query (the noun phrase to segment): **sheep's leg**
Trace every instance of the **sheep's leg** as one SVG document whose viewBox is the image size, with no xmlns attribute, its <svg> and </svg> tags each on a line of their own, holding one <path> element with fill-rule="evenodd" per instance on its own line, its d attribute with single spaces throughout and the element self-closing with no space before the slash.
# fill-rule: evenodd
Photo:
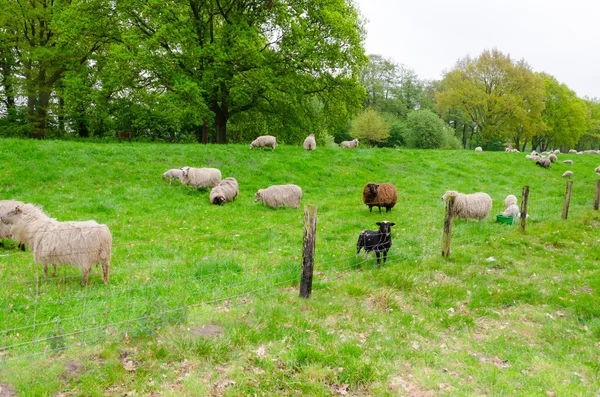
<svg viewBox="0 0 600 397">
<path fill-rule="evenodd" d="M 110 264 L 102 262 L 103 275 L 103 279 L 105 284 L 108 284 L 109 282 L 109 265 Z"/>
<path fill-rule="evenodd" d="M 383 254 L 383 264 L 385 265 L 387 258 L 387 251 L 384 251 Z"/>
<path fill-rule="evenodd" d="M 169 186 L 171 186 L 172 182 L 172 178 L 168 178 L 170 179 Z"/>
<path fill-rule="evenodd" d="M 45 278 L 48 278 L 48 265 L 46 264 L 45 263 L 43 268 L 44 270 Z"/>
<path fill-rule="evenodd" d="M 380 267 L 380 253 L 379 251 L 375 251 L 377 259 L 377 267 Z"/>
<path fill-rule="evenodd" d="M 23 243 L 19 243 L 18 248 L 22 250 L 20 251 L 25 251 L 26 249 L 25 244 Z"/>
<path fill-rule="evenodd" d="M 85 269 L 84 272 L 81 283 L 81 286 L 86 286 L 88 282 L 89 272 L 90 274 L 91 267 L 89 267 Z"/>
<path fill-rule="evenodd" d="M 374 206 L 370 205 L 369 204 L 369 209 L 371 213 L 372 211 L 372 207 Z"/>
<path fill-rule="evenodd" d="M 380 214 L 382 213 L 381 208 L 381 206 L 378 206 Z"/>
<path fill-rule="evenodd" d="M 55 264 L 53 264 L 53 277 L 56 277 L 57 273 L 57 265 Z"/>
</svg>

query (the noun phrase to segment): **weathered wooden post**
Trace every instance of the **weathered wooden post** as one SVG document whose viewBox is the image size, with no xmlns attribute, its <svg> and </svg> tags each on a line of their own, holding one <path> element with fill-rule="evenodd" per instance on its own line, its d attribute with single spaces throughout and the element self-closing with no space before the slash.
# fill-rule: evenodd
<svg viewBox="0 0 600 397">
<path fill-rule="evenodd" d="M 522 199 L 520 213 L 520 230 L 524 233 L 526 229 L 527 209 L 528 204 L 529 192 L 530 187 L 528 186 L 524 186 L 522 192 Z"/>
<path fill-rule="evenodd" d="M 566 188 L 565 199 L 562 214 L 562 219 L 567 219 L 568 217 L 568 213 L 570 202 L 572 190 L 573 181 L 569 180 L 567 183 Z"/>
<path fill-rule="evenodd" d="M 599 209 L 600 201 L 600 180 L 597 180 L 596 187 L 594 203 L 594 209 L 597 210 Z"/>
<path fill-rule="evenodd" d="M 303 245 L 303 255 L 302 262 L 303 268 L 300 286 L 300 297 L 309 298 L 312 290 L 312 285 L 314 265 L 314 257 L 317 216 L 317 206 L 311 205 L 306 205 L 304 209 L 304 222 Z"/>
<path fill-rule="evenodd" d="M 450 255 L 450 246 L 452 226 L 452 213 L 454 202 L 457 196 L 450 195 L 446 197 L 445 215 L 443 235 L 442 256 L 447 257 Z"/>
</svg>

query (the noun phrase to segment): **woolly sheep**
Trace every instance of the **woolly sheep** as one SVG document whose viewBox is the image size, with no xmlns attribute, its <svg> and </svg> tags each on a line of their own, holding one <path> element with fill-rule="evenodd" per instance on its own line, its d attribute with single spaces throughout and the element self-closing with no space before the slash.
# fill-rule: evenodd
<svg viewBox="0 0 600 397">
<path fill-rule="evenodd" d="M 23 202 L 12 200 L 0 200 L 0 218 L 5 214 L 13 210 L 17 207 L 24 204 Z M 0 240 L 10 238 L 12 239 L 11 226 L 10 224 L 6 224 L 0 220 Z M 24 245 L 19 244 L 21 248 L 24 249 Z M 1 242 L 0 246 L 4 246 Z"/>
<path fill-rule="evenodd" d="M 567 152 L 570 154 L 577 154 L 577 151 L 575 149 L 571 149 Z"/>
<path fill-rule="evenodd" d="M 194 187 L 199 188 L 213 187 L 219 184 L 221 180 L 221 171 L 215 168 L 204 168 L 182 167 L 182 175 L 180 180 L 183 185 L 190 185 Z"/>
<path fill-rule="evenodd" d="M 511 153 L 512 152 L 517 153 L 521 152 L 517 149 L 512 149 Z"/>
<path fill-rule="evenodd" d="M 569 178 L 573 175 L 573 172 L 571 171 L 567 171 L 563 173 L 562 176 L 562 177 Z"/>
<path fill-rule="evenodd" d="M 238 184 L 236 179 L 232 177 L 228 177 L 223 180 L 216 186 L 211 190 L 210 195 L 210 203 L 218 205 L 222 205 L 223 203 L 233 201 L 238 195 L 239 189 Z"/>
<path fill-rule="evenodd" d="M 547 158 L 540 158 L 536 160 L 536 165 L 538 165 L 544 168 L 549 168 L 551 163 L 551 161 Z"/>
<path fill-rule="evenodd" d="M 476 147 L 475 150 L 475 152 L 482 152 L 483 151 L 481 147 Z"/>
<path fill-rule="evenodd" d="M 310 134 L 304 141 L 303 146 L 305 150 L 315 150 L 316 148 L 316 141 L 314 135 L 315 134 Z"/>
<path fill-rule="evenodd" d="M 359 141 L 357 138 L 351 141 L 342 141 L 340 145 L 341 145 L 342 148 L 354 148 L 358 147 L 359 143 Z"/>
<path fill-rule="evenodd" d="M 509 205 L 503 213 L 502 215 L 505 216 L 509 216 L 518 217 L 519 215 L 519 207 L 515 204 L 511 204 L 513 205 Z"/>
<path fill-rule="evenodd" d="M 263 151 L 265 147 L 271 147 L 273 152 L 274 151 L 276 146 L 277 146 L 276 137 L 275 137 L 271 135 L 266 135 L 264 136 L 260 136 L 253 141 L 250 145 L 250 149 L 253 149 L 255 147 L 260 147 Z"/>
<path fill-rule="evenodd" d="M 280 206 L 289 206 L 295 208 L 299 207 L 302 196 L 302 191 L 299 186 L 292 184 L 286 185 L 274 185 L 264 189 L 259 189 L 255 195 L 255 202 L 262 201 L 264 205 L 276 208 Z"/>
<path fill-rule="evenodd" d="M 369 208 L 370 212 L 372 212 L 372 207 L 377 206 L 381 214 L 381 207 L 385 207 L 388 213 L 395 205 L 397 201 L 397 190 L 394 185 L 387 183 L 380 184 L 368 183 L 363 189 L 362 200 Z"/>
<path fill-rule="evenodd" d="M 83 286 L 87 284 L 90 271 L 94 264 L 102 265 L 104 282 L 109 283 L 109 268 L 112 244 L 112 236 L 108 227 L 103 224 L 99 224 L 93 220 L 81 222 L 60 222 L 49 217 L 32 204 L 24 204 L 2 216 L 2 221 L 12 225 L 14 234 L 19 236 L 20 240 L 30 246 L 34 254 L 35 263 L 44 265 L 44 272 L 47 278 L 47 265 L 53 265 L 56 276 L 56 265 L 67 264 L 80 269 L 83 273 L 81 284 Z"/>
<path fill-rule="evenodd" d="M 599 166 L 595 168 L 595 173 L 600 174 L 600 166 Z"/>
<path fill-rule="evenodd" d="M 556 151 L 555 149 L 553 153 L 556 154 L 560 154 L 561 153 L 559 149 L 556 149 Z"/>
<path fill-rule="evenodd" d="M 563 163 L 568 165 L 572 165 L 573 163 L 573 161 L 571 160 L 564 160 Z"/>
<path fill-rule="evenodd" d="M 182 176 L 182 170 L 180 169 L 171 169 L 162 174 L 162 179 L 169 178 L 170 180 L 169 185 L 171 185 L 173 179 L 178 179 L 180 180 Z"/>
<path fill-rule="evenodd" d="M 507 207 L 512 206 L 510 205 L 515 205 L 517 204 L 517 200 L 516 196 L 515 196 L 511 194 L 506 197 L 504 202 Z"/>
<path fill-rule="evenodd" d="M 558 160 L 556 155 L 554 153 L 550 153 L 548 156 L 548 158 L 550 161 L 550 162 L 554 163 Z"/>
<path fill-rule="evenodd" d="M 487 217 L 492 207 L 492 199 L 488 194 L 481 192 L 470 194 L 465 194 L 454 191 L 446 191 L 442 198 L 445 201 L 447 197 L 451 195 L 457 197 L 454 201 L 453 210 L 451 215 L 458 218 L 471 219 L 476 218 L 480 221 L 486 217 Z"/>
</svg>

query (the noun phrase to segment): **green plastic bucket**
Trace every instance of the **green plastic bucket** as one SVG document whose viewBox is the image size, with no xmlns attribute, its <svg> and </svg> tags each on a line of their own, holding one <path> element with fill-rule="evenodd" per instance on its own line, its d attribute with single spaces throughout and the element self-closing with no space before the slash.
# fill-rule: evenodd
<svg viewBox="0 0 600 397">
<path fill-rule="evenodd" d="M 512 225 L 513 223 L 513 216 L 503 216 L 502 214 L 498 214 L 497 216 L 496 214 L 496 222 L 498 223 Z"/>
</svg>

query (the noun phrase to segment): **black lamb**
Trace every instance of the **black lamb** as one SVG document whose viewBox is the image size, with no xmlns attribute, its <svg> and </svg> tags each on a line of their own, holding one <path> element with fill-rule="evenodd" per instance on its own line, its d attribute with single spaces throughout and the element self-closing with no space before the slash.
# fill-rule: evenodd
<svg viewBox="0 0 600 397">
<path fill-rule="evenodd" d="M 366 254 L 372 251 L 375 252 L 377 259 L 377 266 L 380 267 L 380 253 L 383 253 L 383 264 L 385 265 L 387 257 L 387 253 L 392 245 L 391 231 L 391 227 L 396 225 L 395 224 L 387 221 L 383 221 L 375 223 L 379 226 L 379 230 L 375 231 L 371 230 L 363 230 L 359 235 L 356 255 L 364 248 Z"/>
</svg>

